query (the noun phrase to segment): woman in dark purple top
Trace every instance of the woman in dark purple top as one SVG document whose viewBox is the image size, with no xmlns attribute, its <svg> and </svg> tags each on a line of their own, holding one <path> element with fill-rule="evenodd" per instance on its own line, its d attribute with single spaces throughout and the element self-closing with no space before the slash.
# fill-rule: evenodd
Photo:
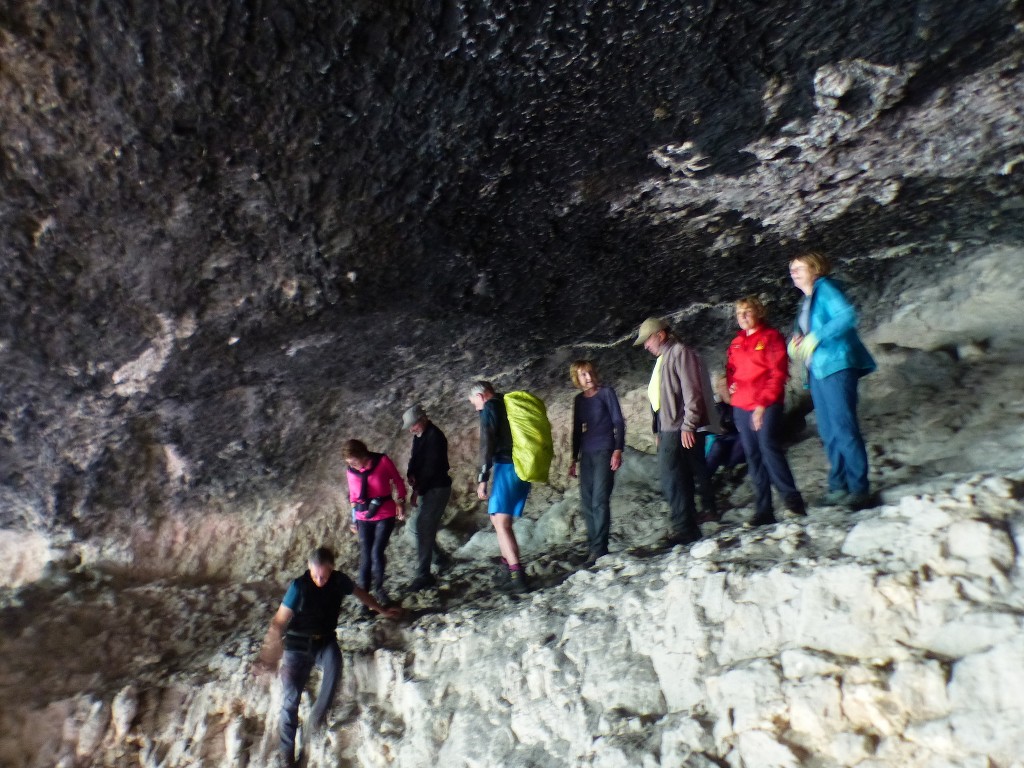
<svg viewBox="0 0 1024 768">
<path fill-rule="evenodd" d="M 596 367 L 591 360 L 577 360 L 569 367 L 573 385 L 583 391 L 574 399 L 572 443 L 572 461 L 569 468 L 569 477 L 576 477 L 578 464 L 582 510 L 587 530 L 589 550 L 588 563 L 592 563 L 608 552 L 610 521 L 610 497 L 614 484 L 614 473 L 621 465 L 625 434 L 625 423 L 616 393 L 611 387 L 600 385 Z"/>
</svg>

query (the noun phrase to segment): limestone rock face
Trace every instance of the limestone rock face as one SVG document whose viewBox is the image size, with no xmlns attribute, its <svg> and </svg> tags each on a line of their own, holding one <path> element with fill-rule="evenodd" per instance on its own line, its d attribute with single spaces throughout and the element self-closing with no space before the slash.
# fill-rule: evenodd
<svg viewBox="0 0 1024 768">
<path fill-rule="evenodd" d="M 833 510 L 765 529 L 722 528 L 688 551 L 679 547 L 645 559 L 624 551 L 525 598 L 489 598 L 403 624 L 346 619 L 339 637 L 345 651 L 345 678 L 326 728 L 307 745 L 308 765 L 422 766 L 426 765 L 735 766 L 851 766 L 1018 765 L 1024 722 L 1021 570 L 1015 543 L 1024 538 L 1024 479 L 975 474 L 942 493 L 907 494 L 898 502 L 852 516 Z M 49 721 L 55 742 L 36 746 L 26 765 L 46 765 L 68 754 L 68 764 L 194 765 L 205 761 L 229 765 L 263 765 L 275 752 L 277 687 L 264 691 L 247 678 L 246 644 L 233 635 L 204 664 L 177 681 L 139 671 L 146 684 L 122 689 L 112 700 L 75 696 L 20 720 L 4 719 L 8 758 L 12 741 L 32 745 L 29 735 Z M 196 643 L 216 625 L 201 620 L 190 628 Z M 244 624 L 261 612 L 233 613 Z M 217 612 L 231 611 L 215 598 L 209 604 Z M 166 595 L 186 591 L 165 584 Z"/>
</svg>

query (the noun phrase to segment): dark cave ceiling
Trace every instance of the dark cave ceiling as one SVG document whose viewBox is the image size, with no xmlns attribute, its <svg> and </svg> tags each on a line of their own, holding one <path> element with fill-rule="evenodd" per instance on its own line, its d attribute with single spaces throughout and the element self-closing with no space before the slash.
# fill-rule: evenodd
<svg viewBox="0 0 1024 768">
<path fill-rule="evenodd" d="M 28 2 L 0 11 L 0 227 L 0 353 L 4 357 L 0 521 L 17 526 L 78 525 L 98 508 L 156 509 L 185 494 L 212 495 L 231 485 L 290 482 L 337 438 L 331 428 L 362 411 L 350 399 L 395 404 L 413 395 L 396 372 L 409 360 L 435 356 L 451 377 L 485 369 L 488 352 L 527 358 L 581 338 L 611 343 L 648 314 L 721 301 L 752 289 L 783 295 L 783 259 L 801 244 L 815 244 L 850 262 L 851 274 L 877 278 L 878 265 L 851 258 L 885 249 L 919 249 L 952 238 L 1019 242 L 1021 180 L 1022 26 L 1015 0 L 888 2 L 442 2 L 65 2 Z M 156 449 L 173 442 L 195 469 L 184 489 L 170 490 Z M 136 387 L 126 364 L 150 352 L 159 360 Z M 277 354 L 298 339 L 315 355 Z"/>
</svg>

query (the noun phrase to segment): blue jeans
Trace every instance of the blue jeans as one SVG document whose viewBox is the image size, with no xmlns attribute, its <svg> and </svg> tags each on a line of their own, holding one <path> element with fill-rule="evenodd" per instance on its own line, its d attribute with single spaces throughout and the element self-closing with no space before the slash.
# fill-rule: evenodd
<svg viewBox="0 0 1024 768">
<path fill-rule="evenodd" d="M 868 462 L 864 441 L 860 431 L 856 412 L 858 400 L 858 382 L 862 372 L 854 369 L 845 369 L 819 380 L 809 373 L 811 395 L 817 416 L 818 428 L 830 466 L 828 478 L 829 491 L 842 491 L 858 495 L 869 493 Z"/>
<path fill-rule="evenodd" d="M 431 576 L 431 565 L 434 553 L 436 536 L 444 512 L 451 494 L 451 486 L 444 486 L 428 490 L 420 496 L 420 502 L 414 527 L 417 541 L 417 576 L 426 577 Z"/>
<path fill-rule="evenodd" d="M 318 728 L 324 724 L 327 712 L 332 703 L 342 665 L 340 652 L 336 640 L 332 637 L 319 645 L 311 645 L 307 651 L 285 650 L 280 668 L 279 676 L 282 684 L 282 706 L 280 716 L 280 750 L 290 765 L 295 756 L 295 737 L 298 724 L 298 712 L 301 696 L 314 665 L 322 670 L 322 681 L 313 707 L 311 727 Z"/>
<path fill-rule="evenodd" d="M 659 433 L 658 452 L 659 475 L 663 493 L 670 508 L 670 523 L 673 535 L 697 539 L 701 534 L 696 522 L 695 489 L 700 489 L 705 514 L 715 514 L 716 508 L 713 491 L 707 472 L 704 452 L 705 434 L 700 432 L 695 433 L 695 445 L 690 449 L 683 448 L 680 441 L 680 431 L 663 431 Z"/>
<path fill-rule="evenodd" d="M 372 522 L 357 520 L 357 529 L 360 551 L 359 573 L 357 584 L 364 590 L 370 590 L 370 579 L 372 574 L 373 581 L 372 585 L 374 589 L 383 589 L 385 570 L 387 561 L 385 552 L 395 525 L 395 517 Z"/>
<path fill-rule="evenodd" d="M 592 555 L 602 556 L 608 553 L 608 545 L 610 525 L 610 498 L 614 485 L 614 473 L 610 467 L 612 449 L 582 452 L 579 470 L 581 505 L 587 532 L 589 550 Z"/>
<path fill-rule="evenodd" d="M 761 430 L 754 431 L 752 422 L 753 412 L 733 406 L 733 419 L 739 432 L 746 458 L 749 476 L 755 491 L 755 515 L 762 518 L 773 517 L 772 484 L 778 490 L 787 508 L 803 510 L 802 497 L 798 491 L 779 438 L 784 414 L 783 403 L 778 403 L 765 409 Z"/>
</svg>

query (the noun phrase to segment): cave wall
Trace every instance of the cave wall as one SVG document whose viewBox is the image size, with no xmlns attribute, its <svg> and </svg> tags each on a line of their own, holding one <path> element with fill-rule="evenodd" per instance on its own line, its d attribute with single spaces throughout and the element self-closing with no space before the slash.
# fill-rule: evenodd
<svg viewBox="0 0 1024 768">
<path fill-rule="evenodd" d="M 648 313 L 672 313 L 701 345 L 719 344 L 721 306 L 742 293 L 758 290 L 784 315 L 795 304 L 781 265 L 794 249 L 812 243 L 836 255 L 853 285 L 879 285 L 907 257 L 949 268 L 961 249 L 1020 242 L 1023 154 L 1020 4 L 1011 0 L 838 3 L 574 3 L 360 2 L 334 5 L 257 2 L 28 2 L 0 12 L 0 264 L 0 393 L 0 520 L 8 540 L 50 559 L 153 560 L 132 555 L 133 531 L 177 527 L 187 538 L 209 517 L 283 526 L 308 515 L 310 531 L 329 527 L 338 513 L 338 444 L 353 434 L 400 454 L 397 414 L 421 398 L 461 434 L 472 434 L 472 416 L 460 404 L 462 387 L 478 375 L 551 393 L 575 351 L 598 348 L 610 373 L 630 377 L 633 361 L 617 345 Z M 202 568 L 230 569 L 229 547 Z"/>
</svg>

